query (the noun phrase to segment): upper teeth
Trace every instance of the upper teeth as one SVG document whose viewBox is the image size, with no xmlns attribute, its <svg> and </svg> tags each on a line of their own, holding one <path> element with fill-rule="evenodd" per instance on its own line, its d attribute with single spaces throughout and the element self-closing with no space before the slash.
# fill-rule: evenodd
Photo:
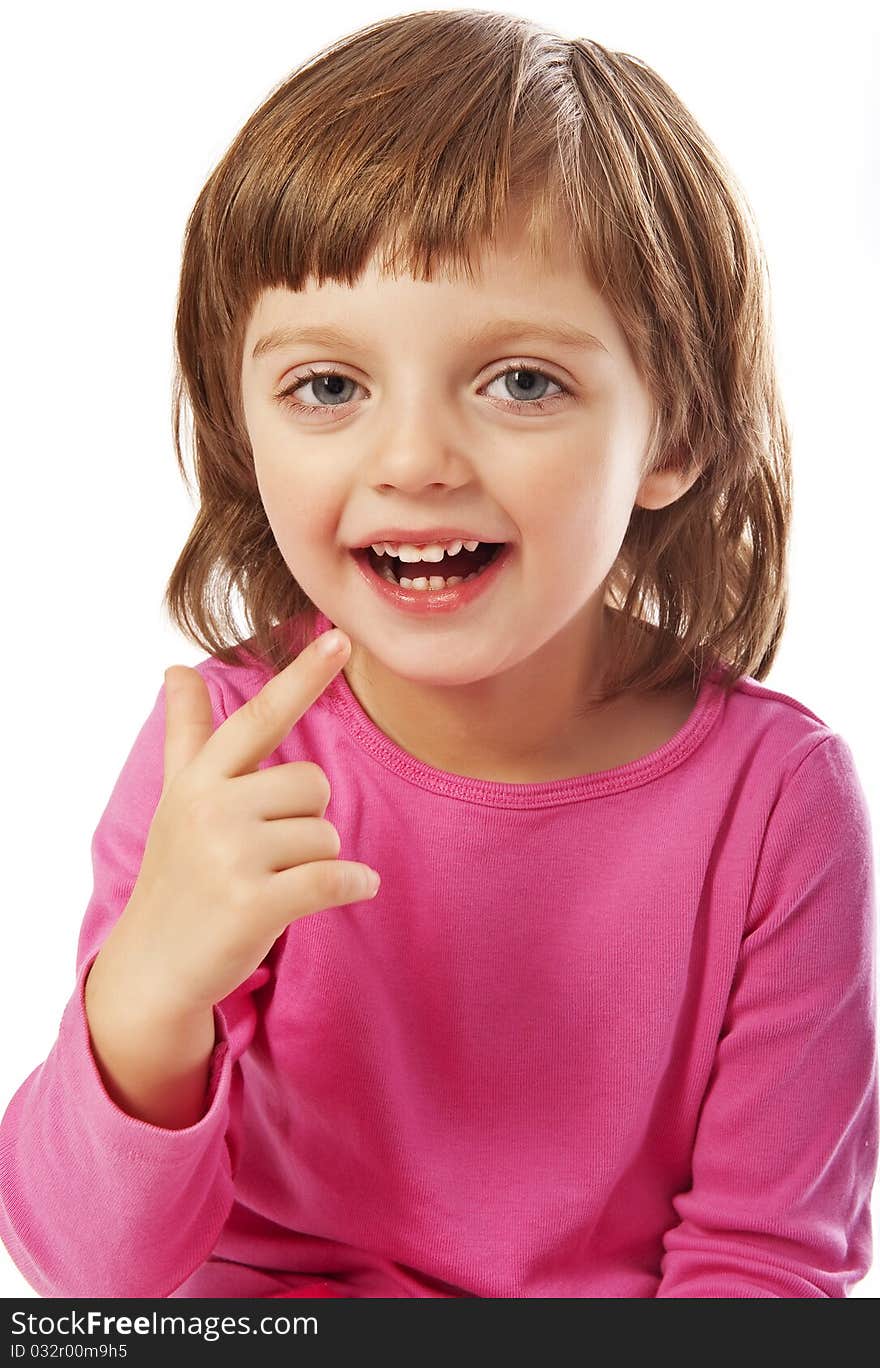
<svg viewBox="0 0 880 1368">
<path fill-rule="evenodd" d="M 463 547 L 472 552 L 480 545 L 479 541 L 463 541 L 457 540 L 442 544 L 432 544 L 421 547 L 410 544 L 373 543 L 371 548 L 379 555 L 386 554 L 400 558 L 404 562 L 412 563 L 422 561 L 437 562 L 441 561 L 445 553 L 451 556 L 458 554 Z"/>
</svg>

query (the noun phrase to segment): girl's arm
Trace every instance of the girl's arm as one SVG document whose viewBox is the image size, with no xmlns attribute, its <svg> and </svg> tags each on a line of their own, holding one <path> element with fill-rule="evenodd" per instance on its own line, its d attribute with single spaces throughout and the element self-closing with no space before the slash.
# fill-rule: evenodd
<svg viewBox="0 0 880 1368">
<path fill-rule="evenodd" d="M 870 1194 L 877 1168 L 878 1130 L 875 976 L 875 895 L 870 817 L 849 748 L 834 732 L 808 752 L 784 786 L 766 828 L 733 987 L 695 1137 L 691 1186 L 672 1201 L 681 1220 L 665 1234 L 658 1297 L 719 1298 L 844 1298 L 872 1265 Z"/>
<path fill-rule="evenodd" d="M 132 893 L 162 785 L 164 758 L 164 686 L 122 769 L 91 843 L 95 886 L 80 930 L 75 988 L 63 1011 L 57 1040 L 45 1061 L 22 1082 L 0 1121 L 0 1236 L 25 1279 L 44 1297 L 166 1297 L 209 1256 L 232 1206 L 239 1126 L 238 1089 L 232 1085 L 235 1062 L 251 1041 L 257 1020 L 251 993 L 268 979 L 270 970 L 264 965 L 214 1010 L 206 1095 L 196 1123 L 173 1129 L 129 1114 L 109 1092 L 90 1042 L 84 995 L 87 975 Z M 218 682 L 206 673 L 217 723 L 224 719 Z M 117 1039 L 112 1047 L 117 1053 L 124 1045 Z"/>
<path fill-rule="evenodd" d="M 205 1115 L 207 1087 L 216 1035 L 212 1011 L 208 1009 L 190 1017 L 165 1018 L 156 1004 L 140 1002 L 133 985 L 127 983 L 125 966 L 114 959 L 114 934 L 123 925 L 119 921 L 102 947 L 86 979 L 84 999 L 91 1049 L 105 1088 L 115 1104 L 130 1115 L 163 1128 L 181 1129 L 195 1124 Z"/>
</svg>

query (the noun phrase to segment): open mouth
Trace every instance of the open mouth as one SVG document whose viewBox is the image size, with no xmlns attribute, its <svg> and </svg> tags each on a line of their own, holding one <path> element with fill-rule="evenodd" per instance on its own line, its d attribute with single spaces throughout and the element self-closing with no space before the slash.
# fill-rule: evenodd
<svg viewBox="0 0 880 1368">
<path fill-rule="evenodd" d="M 492 563 L 507 544 L 480 542 L 473 552 L 463 548 L 452 557 L 445 552 L 440 561 L 427 561 L 407 562 L 386 553 L 378 554 L 370 547 L 353 550 L 355 557 L 368 563 L 377 575 L 393 584 L 425 590 L 434 590 L 451 587 L 481 573 Z"/>
</svg>

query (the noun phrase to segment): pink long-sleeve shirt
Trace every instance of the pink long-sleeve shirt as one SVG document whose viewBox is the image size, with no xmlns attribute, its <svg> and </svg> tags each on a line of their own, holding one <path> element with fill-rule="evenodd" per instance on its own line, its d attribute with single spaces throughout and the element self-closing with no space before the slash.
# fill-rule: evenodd
<svg viewBox="0 0 880 1368">
<path fill-rule="evenodd" d="M 163 781 L 164 686 L 133 744 L 93 836 L 94 889 L 79 934 L 76 982 L 48 1057 L 17 1088 L 0 1123 L 0 1236 L 25 1279 L 44 1297 L 259 1297 L 288 1293 L 369 1297 L 844 1297 L 872 1264 L 870 1197 L 878 1157 L 874 884 L 870 816 L 848 744 L 802 703 L 745 676 L 727 697 L 709 674 L 688 720 L 666 744 L 638 761 L 580 777 L 530 784 L 490 782 L 439 771 L 410 756 L 371 722 L 340 672 L 262 766 L 306 759 L 323 767 L 333 791 L 326 815 L 342 837 L 340 857 L 374 864 L 384 879 L 376 899 L 321 911 L 290 924 L 256 972 L 213 1009 L 217 1036 L 203 1117 L 175 1131 L 128 1116 L 107 1095 L 91 1050 L 82 992 L 90 965 L 131 895 Z M 208 657 L 196 667 L 208 685 L 217 726 L 267 681 L 261 664 L 229 666 Z"/>
</svg>

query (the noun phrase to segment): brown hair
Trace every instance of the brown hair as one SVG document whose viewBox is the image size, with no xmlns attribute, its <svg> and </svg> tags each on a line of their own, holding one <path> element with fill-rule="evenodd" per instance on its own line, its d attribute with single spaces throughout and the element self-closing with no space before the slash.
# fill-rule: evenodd
<svg viewBox="0 0 880 1368">
<path fill-rule="evenodd" d="M 185 635 L 225 663 L 242 663 L 241 646 L 278 671 L 313 634 L 318 610 L 294 579 L 275 542 L 261 502 L 241 402 L 242 342 L 257 299 L 265 288 L 301 289 L 309 276 L 354 284 L 374 252 L 383 249 L 382 268 L 430 279 L 434 259 L 472 273 L 470 251 L 490 242 L 507 209 L 522 203 L 531 247 L 539 260 L 562 223 L 618 321 L 656 406 L 643 472 L 682 465 L 701 471 L 685 494 L 663 509 L 634 508 L 619 554 L 606 579 L 606 606 L 625 631 L 607 663 L 602 700 L 626 689 L 659 689 L 718 666 L 726 689 L 745 673 L 762 680 L 771 667 L 785 625 L 791 504 L 790 435 L 776 384 L 765 257 L 750 209 L 729 167 L 668 85 L 642 60 L 586 39 L 570 39 L 509 14 L 466 9 L 409 13 L 374 23 L 325 48 L 281 83 L 248 120 L 207 180 L 187 222 L 177 309 L 173 425 L 178 465 L 189 488 L 179 437 L 182 401 L 190 404 L 199 512 L 165 590 L 164 605 Z M 243 638 L 233 618 L 232 590 L 239 592 L 251 637 Z M 286 621 L 300 634 L 297 642 L 278 629 Z"/>
</svg>

